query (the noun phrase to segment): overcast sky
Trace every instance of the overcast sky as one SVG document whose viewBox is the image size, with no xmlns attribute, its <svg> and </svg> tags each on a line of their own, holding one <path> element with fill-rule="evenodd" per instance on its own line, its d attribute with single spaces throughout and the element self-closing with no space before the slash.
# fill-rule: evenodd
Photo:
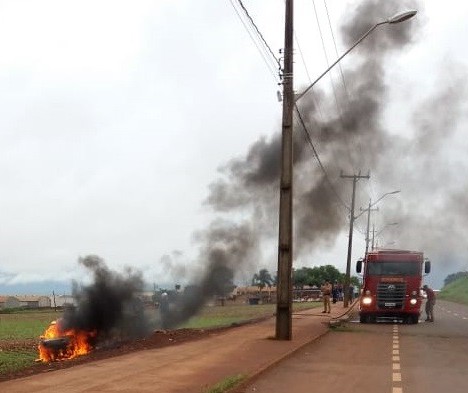
<svg viewBox="0 0 468 393">
<path fill-rule="evenodd" d="M 0 284 L 48 279 L 80 279 L 82 271 L 76 262 L 80 256 L 99 254 L 113 270 L 129 265 L 142 270 L 148 282 L 163 283 L 178 281 L 167 265 L 189 267 L 199 254 L 192 234 L 205 228 L 216 215 L 205 203 L 211 183 L 220 176 L 218 170 L 232 159 L 244 156 L 255 141 L 279 131 L 281 115 L 275 75 L 269 70 L 238 17 L 238 2 L 227 0 L 138 0 L 80 0 L 0 0 Z M 389 132 L 404 137 L 411 132 L 405 119 L 414 118 L 419 102 L 428 99 L 441 84 L 455 84 L 454 77 L 466 78 L 462 71 L 468 64 L 468 4 L 453 0 L 428 0 L 415 19 L 407 22 L 419 25 L 412 44 L 386 58 L 387 109 L 382 121 Z M 309 81 L 328 68 L 312 0 L 296 0 L 295 89 L 300 91 Z M 403 203 L 414 190 L 405 186 L 405 173 L 401 173 L 401 181 L 390 184 L 372 173 L 375 168 L 350 166 L 346 168 L 326 168 L 335 180 L 340 172 L 371 171 L 371 180 L 360 182 L 360 201 L 375 200 L 385 192 L 401 189 L 401 194 L 385 198 L 373 222 L 380 231 L 389 221 L 401 224 L 385 230 L 379 238 L 381 246 L 398 244 L 403 218 L 383 212 L 403 210 L 408 217 L 412 207 Z M 243 2 L 275 54 L 283 46 L 284 0 L 244 0 Z M 348 49 L 339 31 L 352 3 L 339 0 L 314 0 L 329 62 L 337 58 L 330 31 L 329 16 L 339 54 Z M 467 165 L 465 137 L 467 117 L 456 115 L 452 139 L 440 148 L 451 165 L 436 174 L 426 173 L 427 178 L 445 173 L 454 187 L 464 181 Z M 295 266 L 334 264 L 343 272 L 346 264 L 347 229 L 345 225 L 332 243 L 297 256 Z M 259 258 L 241 278 L 262 267 L 276 270 L 276 243 L 272 240 Z M 352 261 L 363 255 L 365 219 L 358 220 Z M 466 247 L 459 248 L 454 264 L 439 273 L 436 285 L 452 269 L 467 268 Z M 352 52 L 340 63 L 343 72 L 351 70 L 362 54 Z M 338 110 L 327 94 L 322 104 L 327 118 Z M 339 68 L 331 74 L 337 89 L 343 89 Z M 329 93 L 332 81 L 326 76 L 318 87 Z M 350 199 L 351 187 L 343 198 Z M 463 218 L 468 209 L 458 211 Z M 428 217 L 434 205 L 428 204 Z"/>
</svg>

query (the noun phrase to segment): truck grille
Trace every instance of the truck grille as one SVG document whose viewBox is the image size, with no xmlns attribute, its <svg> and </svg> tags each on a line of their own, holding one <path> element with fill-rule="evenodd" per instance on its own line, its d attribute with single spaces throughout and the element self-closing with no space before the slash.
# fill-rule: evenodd
<svg viewBox="0 0 468 393">
<path fill-rule="evenodd" d="M 403 308 L 404 301 L 406 292 L 406 283 L 379 283 L 377 289 L 377 303 L 379 308 L 384 309 L 399 309 Z"/>
</svg>

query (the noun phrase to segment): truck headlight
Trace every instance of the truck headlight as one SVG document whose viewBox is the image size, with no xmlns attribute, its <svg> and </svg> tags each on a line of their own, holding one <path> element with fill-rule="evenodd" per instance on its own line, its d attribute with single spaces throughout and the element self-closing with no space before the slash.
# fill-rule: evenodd
<svg viewBox="0 0 468 393">
<path fill-rule="evenodd" d="M 410 304 L 412 305 L 416 305 L 417 301 L 417 299 L 413 298 L 410 300 Z"/>
<path fill-rule="evenodd" d="M 363 305 L 370 305 L 372 302 L 372 298 L 370 297 L 363 297 L 362 302 Z"/>
</svg>

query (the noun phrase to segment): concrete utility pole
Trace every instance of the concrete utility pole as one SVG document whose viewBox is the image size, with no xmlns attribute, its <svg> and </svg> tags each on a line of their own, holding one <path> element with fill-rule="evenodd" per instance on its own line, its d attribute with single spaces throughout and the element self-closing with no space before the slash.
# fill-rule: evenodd
<svg viewBox="0 0 468 393">
<path fill-rule="evenodd" d="M 358 175 L 344 175 L 342 172 L 340 176 L 342 178 L 349 178 L 353 179 L 353 186 L 351 206 L 350 221 L 349 239 L 348 244 L 348 249 L 346 270 L 345 281 L 343 289 L 344 297 L 344 307 L 348 307 L 349 294 L 350 274 L 351 259 L 352 245 L 352 241 L 354 221 L 357 218 L 354 216 L 355 200 L 356 184 L 359 179 L 364 178 L 369 179 L 371 175 L 362 175 L 361 175 L 360 171 Z"/>
<path fill-rule="evenodd" d="M 284 53 L 283 82 L 283 102 L 282 135 L 281 166 L 279 221 L 278 264 L 276 323 L 276 340 L 292 340 L 292 270 L 293 252 L 292 233 L 293 221 L 292 210 L 293 188 L 293 110 L 295 102 L 293 87 L 293 0 L 285 0 L 285 30 Z"/>
<path fill-rule="evenodd" d="M 370 219 L 371 211 L 377 211 L 379 210 L 378 207 L 373 209 L 371 208 L 372 204 L 371 203 L 371 199 L 369 199 L 369 204 L 367 209 L 360 209 L 362 212 L 367 211 L 367 220 L 366 239 L 365 238 L 366 242 L 365 256 L 367 256 L 369 248 L 370 239 L 369 235 L 370 229 Z"/>
<path fill-rule="evenodd" d="M 374 251 L 374 247 L 375 233 L 375 224 L 373 224 L 372 231 L 372 246 L 371 250 Z"/>
</svg>

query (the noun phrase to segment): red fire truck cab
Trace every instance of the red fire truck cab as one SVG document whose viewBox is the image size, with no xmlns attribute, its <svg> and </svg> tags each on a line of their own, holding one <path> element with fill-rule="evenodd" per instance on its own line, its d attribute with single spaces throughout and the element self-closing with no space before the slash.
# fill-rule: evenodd
<svg viewBox="0 0 468 393">
<path fill-rule="evenodd" d="M 427 275 L 430 271 L 430 261 L 425 260 L 422 252 L 415 251 L 383 249 L 369 252 L 365 258 L 357 262 L 356 271 L 363 274 L 363 283 L 359 306 L 360 323 L 373 322 L 380 320 L 393 320 L 397 319 L 406 323 L 418 323 L 421 310 L 422 299 L 420 293 L 423 272 Z"/>
</svg>

